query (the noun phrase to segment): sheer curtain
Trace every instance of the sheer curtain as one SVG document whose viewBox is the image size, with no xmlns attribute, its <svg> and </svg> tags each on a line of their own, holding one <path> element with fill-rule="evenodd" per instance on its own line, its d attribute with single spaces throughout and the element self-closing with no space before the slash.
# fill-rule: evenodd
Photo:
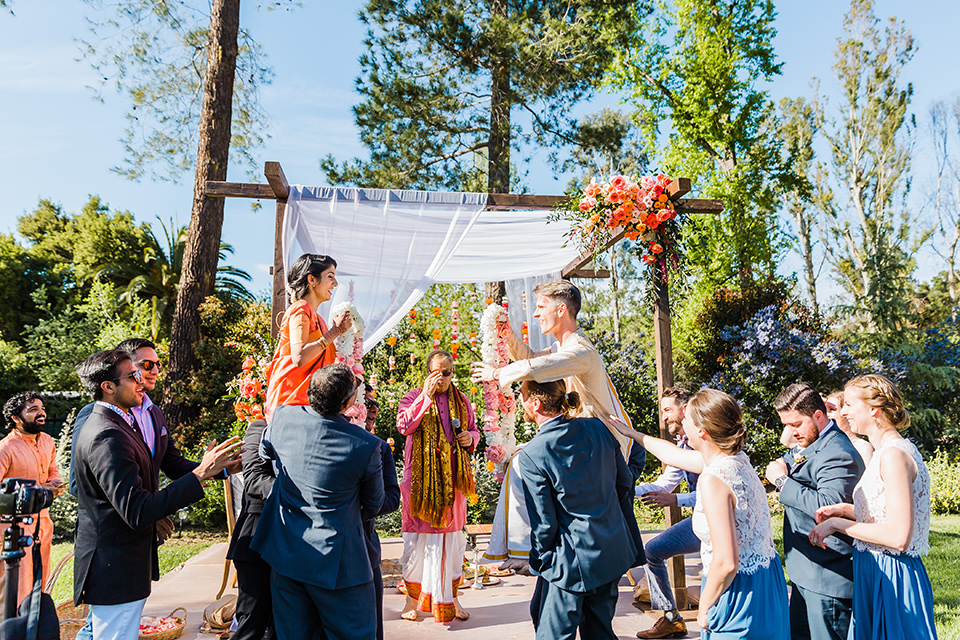
<svg viewBox="0 0 960 640">
<path fill-rule="evenodd" d="M 487 194 L 292 186 L 284 216 L 283 251 L 286 269 L 304 252 L 331 255 L 338 263 L 337 274 L 340 285 L 331 301 L 321 306 L 320 313 L 327 319 L 331 308 L 344 300 L 352 300 L 365 322 L 364 347 L 368 351 L 387 335 L 435 282 L 472 283 L 507 281 L 511 320 L 518 333 L 523 320 L 527 320 L 531 347 L 545 348 L 532 314 L 536 305 L 531 292 L 537 282 L 558 278 L 561 269 L 579 253 L 572 247 L 563 247 L 570 224 L 564 221 L 547 223 L 548 211 L 484 211 Z"/>
</svg>

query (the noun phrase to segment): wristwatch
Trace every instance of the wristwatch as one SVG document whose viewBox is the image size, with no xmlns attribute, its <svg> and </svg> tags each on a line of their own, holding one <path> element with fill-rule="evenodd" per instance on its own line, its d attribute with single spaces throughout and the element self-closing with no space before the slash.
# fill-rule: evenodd
<svg viewBox="0 0 960 640">
<path fill-rule="evenodd" d="M 786 474 L 777 478 L 774 482 L 777 492 L 781 491 L 788 477 Z"/>
</svg>

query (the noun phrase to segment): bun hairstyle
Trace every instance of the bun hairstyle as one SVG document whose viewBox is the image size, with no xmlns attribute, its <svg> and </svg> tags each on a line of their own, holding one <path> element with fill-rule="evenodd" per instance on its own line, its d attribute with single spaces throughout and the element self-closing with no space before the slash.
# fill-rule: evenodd
<svg viewBox="0 0 960 640">
<path fill-rule="evenodd" d="M 902 431 L 910 426 L 910 417 L 904 406 L 901 393 L 895 384 L 885 377 L 878 374 L 869 374 L 854 378 L 845 384 L 844 394 L 854 393 L 870 407 L 879 408 L 884 419 L 887 422 L 897 430 Z"/>
<path fill-rule="evenodd" d="M 542 404 L 542 413 L 548 415 L 561 414 L 568 418 L 579 416 L 581 405 L 578 392 L 566 392 L 566 386 L 563 380 L 559 380 L 547 382 L 540 382 L 529 380 L 525 382 L 527 398 L 538 398 Z"/>
<path fill-rule="evenodd" d="M 736 400 L 731 396 L 721 391 L 712 389 L 703 389 L 692 396 L 687 405 L 687 414 L 698 428 L 704 430 L 724 454 L 733 455 L 742 451 L 746 437 L 746 433 L 742 419 L 742 412 Z"/>
<path fill-rule="evenodd" d="M 305 297 L 309 290 L 308 276 L 312 275 L 318 278 L 325 270 L 337 267 L 337 263 L 332 257 L 324 255 L 307 253 L 300 256 L 293 264 L 287 274 L 287 288 L 293 300 L 299 300 Z"/>
</svg>

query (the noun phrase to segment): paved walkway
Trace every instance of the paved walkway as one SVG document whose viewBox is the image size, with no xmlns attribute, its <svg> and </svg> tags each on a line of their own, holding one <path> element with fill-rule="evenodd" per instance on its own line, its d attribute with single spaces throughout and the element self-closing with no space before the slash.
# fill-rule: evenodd
<svg viewBox="0 0 960 640">
<path fill-rule="evenodd" d="M 528 604 L 533 592 L 535 578 L 515 575 L 502 579 L 501 584 L 476 591 L 468 588 L 461 591 L 460 601 L 472 616 L 468 621 L 456 620 L 448 624 L 436 624 L 430 615 L 421 613 L 420 621 L 410 622 L 399 619 L 405 597 L 393 588 L 385 589 L 384 602 L 385 636 L 388 640 L 449 638 L 464 639 L 528 640 L 535 637 L 529 615 Z M 182 639 L 212 640 L 215 636 L 199 633 L 203 609 L 213 600 L 221 581 L 226 544 L 216 544 L 200 553 L 179 569 L 169 573 L 156 583 L 144 609 L 144 615 L 167 615 L 174 609 L 181 606 L 187 609 L 187 624 Z M 625 577 L 620 584 L 620 597 L 613 627 L 619 638 L 635 638 L 636 631 L 650 627 L 657 616 L 640 612 L 632 606 L 632 588 Z M 383 539 L 383 558 L 399 559 L 402 551 L 402 542 L 399 538 Z M 699 556 L 687 557 L 688 584 L 699 583 Z M 691 611 L 687 617 L 688 638 L 700 637 L 695 621 L 696 611 Z M 644 534 L 645 540 L 660 532 Z M 635 576 L 643 573 L 635 569 Z M 237 593 L 234 588 L 226 593 Z"/>
</svg>

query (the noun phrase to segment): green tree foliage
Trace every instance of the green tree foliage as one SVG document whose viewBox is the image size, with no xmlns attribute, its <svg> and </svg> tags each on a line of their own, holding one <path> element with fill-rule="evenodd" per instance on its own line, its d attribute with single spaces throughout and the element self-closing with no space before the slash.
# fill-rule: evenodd
<svg viewBox="0 0 960 640">
<path fill-rule="evenodd" d="M 910 137 L 915 125 L 907 112 L 914 88 L 901 77 L 914 52 L 913 38 L 902 22 L 892 19 L 882 31 L 871 0 L 852 0 L 835 56 L 834 71 L 844 94 L 834 117 L 821 112 L 821 128 L 833 152 L 830 171 L 840 197 L 827 197 L 822 204 L 828 225 L 827 242 L 828 257 L 852 302 L 844 307 L 859 327 L 880 340 L 897 335 L 905 326 L 910 314 L 907 304 L 911 286 L 910 279 L 915 266 L 913 255 L 930 236 L 907 206 L 911 146 Z"/>
<path fill-rule="evenodd" d="M 95 351 L 114 348 L 118 343 L 129 337 L 149 335 L 150 315 L 146 302 L 138 302 L 129 309 L 121 310 L 116 289 L 111 283 L 94 282 L 87 297 L 80 303 L 55 313 L 47 299 L 46 293 L 42 288 L 34 293 L 34 300 L 44 317 L 36 324 L 25 330 L 25 343 L 30 356 L 30 366 L 42 389 L 49 391 L 81 390 L 82 386 L 75 372 L 75 366 Z"/>
<path fill-rule="evenodd" d="M 122 163 L 112 169 L 120 175 L 137 181 L 145 175 L 176 182 L 195 165 L 200 133 L 200 115 L 203 99 L 210 15 L 210 3 L 194 1 L 138 0 L 116 3 L 98 0 L 84 0 L 89 7 L 90 36 L 81 42 L 82 54 L 102 79 L 97 97 L 103 101 L 102 89 L 111 86 L 130 101 L 122 141 L 125 153 Z M 241 29 L 238 38 L 237 72 L 232 99 L 233 105 L 231 152 L 233 160 L 253 170 L 257 164 L 254 154 L 262 144 L 266 118 L 259 101 L 262 87 L 271 82 L 273 75 L 259 46 L 246 31 Z"/>
<path fill-rule="evenodd" d="M 784 98 L 780 103 L 780 134 L 783 144 L 783 150 L 787 165 L 796 177 L 796 181 L 785 194 L 784 204 L 793 221 L 795 230 L 794 245 L 803 260 L 803 275 L 811 307 L 816 315 L 820 314 L 816 283 L 818 270 L 815 265 L 813 236 L 817 227 L 815 210 L 810 201 L 814 191 L 812 177 L 814 156 L 813 141 L 816 130 L 816 120 L 814 108 L 803 98 L 792 99 Z"/>
<path fill-rule="evenodd" d="M 141 299 L 149 301 L 152 314 L 151 334 L 155 340 L 169 332 L 177 296 L 187 238 L 187 226 L 176 229 L 171 221 L 169 226 L 160 221 L 164 236 L 164 248 L 150 227 L 147 228 L 153 243 L 143 249 L 141 260 L 135 264 L 110 264 L 101 266 L 97 273 L 99 279 L 121 282 L 124 288 L 120 295 L 120 302 L 125 305 Z M 244 270 L 221 263 L 217 268 L 215 295 L 223 297 L 252 302 L 254 297 L 243 283 L 251 281 L 251 276 Z M 234 251 L 228 243 L 221 243 L 220 260 L 224 260 Z"/>
<path fill-rule="evenodd" d="M 364 101 L 353 109 L 363 144 L 370 150 L 370 159 L 338 163 L 331 155 L 320 162 L 331 183 L 351 183 L 367 187 L 414 188 L 461 188 L 485 175 L 487 191 L 504 192 L 510 189 L 511 148 L 520 140 L 534 138 L 537 143 L 550 146 L 558 140 L 572 141 L 568 133 L 573 124 L 565 116 L 573 103 L 590 94 L 623 40 L 634 32 L 644 4 L 624 1 L 566 0 L 556 2 L 489 0 L 474 3 L 466 0 L 369 0 L 359 16 L 369 27 L 366 43 L 368 50 L 361 58 L 362 75 L 357 84 Z M 523 130 L 513 116 L 515 110 L 531 120 L 531 126 Z M 486 157 L 487 167 L 477 166 L 480 157 Z"/>
<path fill-rule="evenodd" d="M 943 258 L 946 265 L 946 285 L 952 303 L 955 307 L 960 299 L 956 266 L 958 244 L 960 244 L 960 96 L 956 96 L 950 103 L 942 101 L 934 104 L 929 111 L 930 136 L 932 140 L 937 173 L 933 198 L 940 234 L 934 237 L 933 249 Z"/>
<path fill-rule="evenodd" d="M 650 156 L 662 158 L 662 169 L 671 175 L 690 177 L 702 196 L 723 199 L 724 213 L 718 216 L 695 216 L 688 219 L 684 231 L 685 271 L 697 287 L 691 295 L 695 302 L 716 289 L 736 284 L 744 287 L 773 273 L 783 245 L 775 214 L 780 204 L 779 193 L 792 177 L 781 160 L 780 143 L 772 123 L 774 108 L 766 92 L 758 87 L 781 72 L 773 47 L 775 9 L 771 0 L 724 2 L 717 0 L 662 1 L 629 47 L 624 47 L 609 79 L 614 86 L 631 91 Z M 660 129 L 669 122 L 669 135 Z"/>
</svg>

